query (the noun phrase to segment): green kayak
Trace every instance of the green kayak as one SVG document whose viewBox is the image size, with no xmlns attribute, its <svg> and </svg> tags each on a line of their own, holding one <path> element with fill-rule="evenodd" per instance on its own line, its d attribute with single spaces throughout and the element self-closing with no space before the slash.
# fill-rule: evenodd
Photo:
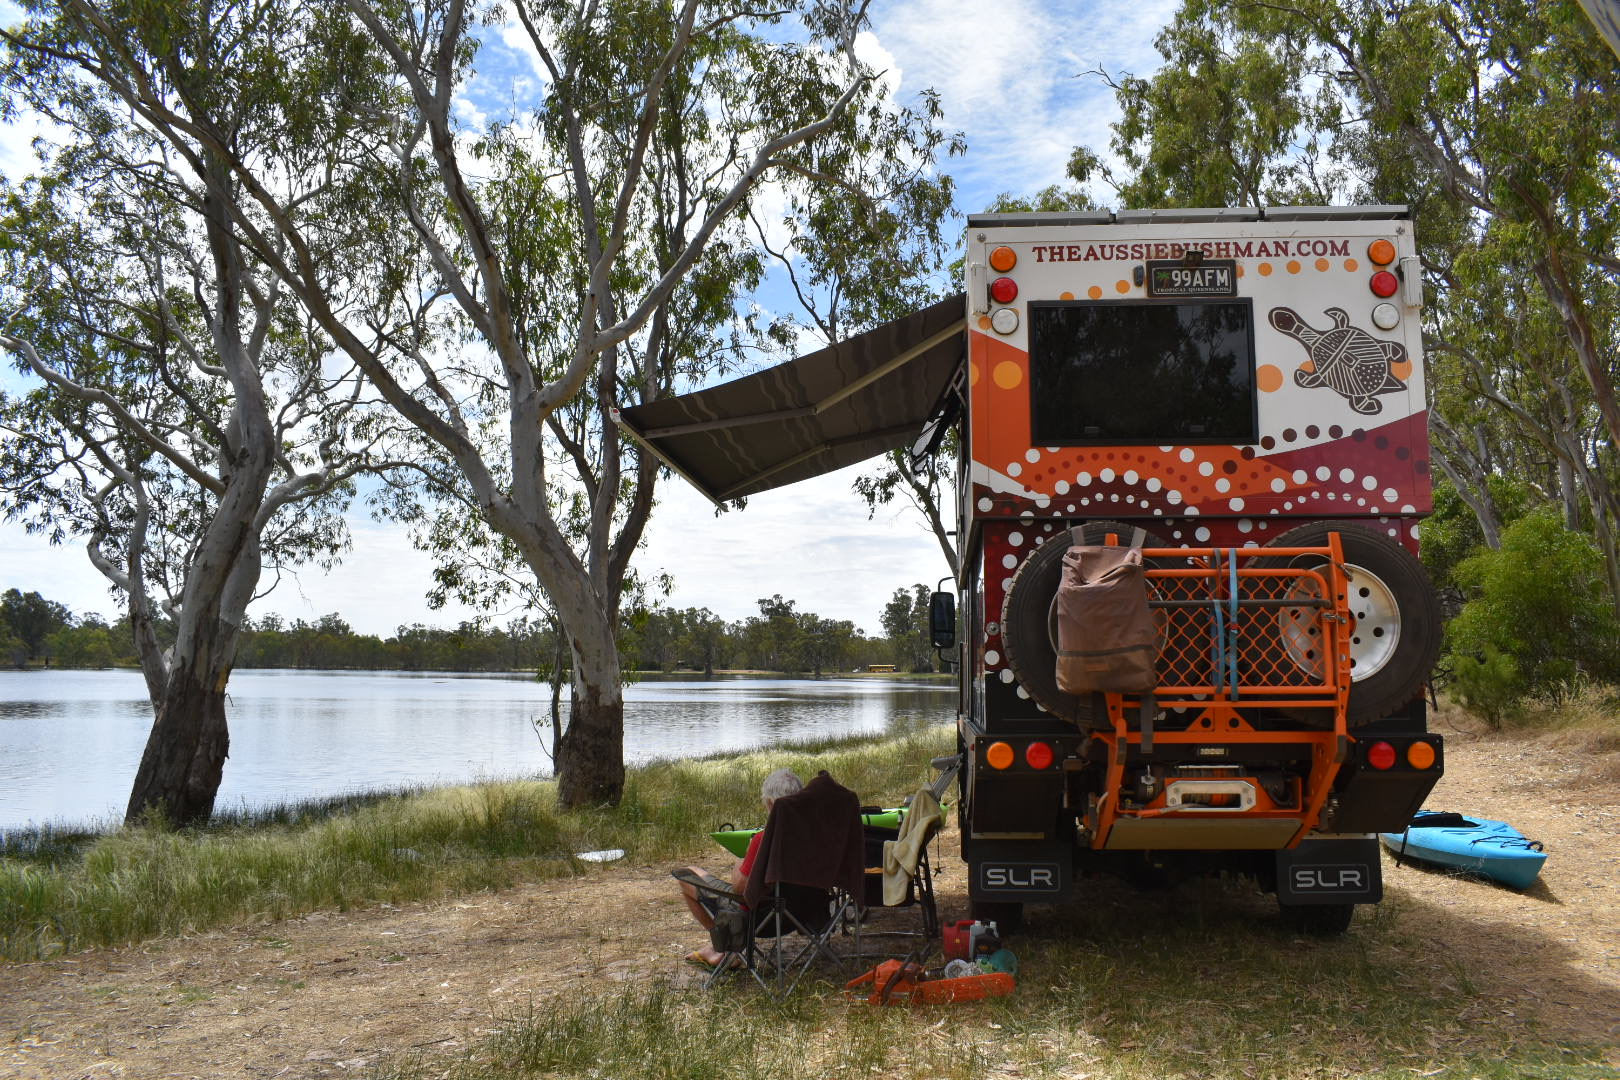
<svg viewBox="0 0 1620 1080">
<path fill-rule="evenodd" d="M 746 854 L 747 848 L 752 838 L 763 826 L 744 829 L 737 829 L 712 832 L 711 837 L 718 843 L 737 858 L 742 859 Z M 901 808 L 890 808 L 862 814 L 862 820 L 865 825 L 895 829 L 899 828 Z"/>
</svg>

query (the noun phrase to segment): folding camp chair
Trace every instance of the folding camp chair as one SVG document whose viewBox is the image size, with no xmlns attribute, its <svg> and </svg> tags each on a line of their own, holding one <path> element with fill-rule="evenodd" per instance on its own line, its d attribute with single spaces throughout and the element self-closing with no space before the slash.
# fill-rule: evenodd
<svg viewBox="0 0 1620 1080">
<path fill-rule="evenodd" d="M 919 917 L 917 929 L 891 929 L 867 924 L 858 935 L 868 938 L 921 938 L 921 943 L 907 952 L 920 957 L 939 939 L 940 929 L 929 850 L 943 823 L 939 802 L 926 787 L 912 797 L 902 815 L 899 829 L 868 826 L 865 830 L 866 885 L 862 895 L 868 918 L 874 910 L 915 908 Z M 865 958 L 889 953 L 868 953 L 857 944 L 857 954 Z"/>
<path fill-rule="evenodd" d="M 939 939 L 940 927 L 930 856 L 931 844 L 944 824 L 940 801 L 957 776 L 961 760 L 959 754 L 933 760 L 933 767 L 940 772 L 936 779 L 906 800 L 898 830 L 867 825 L 865 832 L 866 885 L 862 899 L 869 915 L 874 909 L 915 908 L 919 916 L 918 929 L 887 929 L 864 926 L 857 936 L 856 955 L 863 958 L 888 957 L 892 953 L 866 951 L 859 943 L 859 938 L 921 938 L 907 953 L 910 958 L 921 959 Z"/>
<path fill-rule="evenodd" d="M 856 913 L 864 878 L 859 798 L 822 771 L 797 794 L 775 800 L 764 829 L 748 881 L 741 895 L 684 871 L 673 872 L 675 877 L 724 902 L 710 939 L 723 956 L 706 985 L 737 966 L 749 972 L 769 993 L 791 992 L 817 957 L 841 962 L 829 944 L 833 933 Z M 801 941 L 789 943 L 789 935 L 798 935 Z"/>
<path fill-rule="evenodd" d="M 691 887 L 702 897 L 712 898 L 715 924 L 710 930 L 711 945 L 723 955 L 703 983 L 707 990 L 726 974 L 742 969 L 748 972 L 768 991 L 779 991 L 814 933 L 832 919 L 829 891 L 779 883 L 752 907 L 745 907 L 744 896 L 712 878 L 701 877 L 686 867 L 672 871 L 672 876 Z M 782 939 L 791 934 L 805 935 L 792 954 Z"/>
</svg>

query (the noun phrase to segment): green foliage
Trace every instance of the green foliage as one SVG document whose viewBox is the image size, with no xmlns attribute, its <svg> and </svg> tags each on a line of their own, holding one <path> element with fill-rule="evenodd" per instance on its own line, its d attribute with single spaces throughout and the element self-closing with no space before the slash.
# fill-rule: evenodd
<svg viewBox="0 0 1620 1080">
<path fill-rule="evenodd" d="M 1110 184 L 1127 207 L 1390 203 L 1412 207 L 1424 271 L 1426 359 L 1436 463 L 1455 476 L 1472 508 L 1441 485 L 1437 517 L 1423 539 L 1437 582 L 1450 586 L 1453 568 L 1486 534 L 1532 505 L 1551 504 L 1592 535 L 1608 565 L 1601 588 L 1620 611 L 1620 399 L 1617 395 L 1620 215 L 1615 214 L 1614 163 L 1620 157 L 1619 66 L 1576 3 L 1484 0 L 1310 0 L 1281 6 L 1235 0 L 1186 0 L 1155 42 L 1166 62 L 1151 76 L 1111 80 L 1123 117 L 1113 126 L 1112 147 L 1127 168 L 1115 176 L 1091 147 L 1077 147 L 1069 168 L 1073 180 Z M 1462 517 L 1477 512 L 1484 521 L 1470 528 Z"/>
<path fill-rule="evenodd" d="M 1447 659 L 1449 670 L 1446 680 L 1448 692 L 1467 710 L 1485 721 L 1493 728 L 1500 729 L 1517 711 L 1525 696 L 1526 686 L 1518 665 L 1514 658 L 1493 645 L 1484 645 L 1478 655 L 1451 654 Z"/>
<path fill-rule="evenodd" d="M 23 593 L 13 587 L 0 596 L 0 630 L 9 631 L 8 636 L 20 642 L 25 652 L 25 660 L 43 659 L 50 654 L 48 646 L 51 638 L 71 622 L 71 612 L 62 604 L 47 600 L 38 592 Z"/>
<path fill-rule="evenodd" d="M 1477 515 L 1464 502 L 1452 483 L 1443 476 L 1436 476 L 1434 484 L 1434 511 L 1421 525 L 1421 559 L 1437 588 L 1444 590 L 1459 587 L 1453 575 L 1458 564 L 1485 544 Z M 1502 525 L 1508 525 L 1522 517 L 1537 501 L 1536 493 L 1521 480 L 1495 473 L 1487 479 L 1489 491 Z"/>
<path fill-rule="evenodd" d="M 96 617 L 90 615 L 75 626 L 65 627 L 53 633 L 49 639 L 49 648 L 53 662 L 57 667 L 80 668 L 106 668 L 114 666 L 123 652 L 115 641 L 110 629 Z"/>
<path fill-rule="evenodd" d="M 900 671 L 927 672 L 934 669 L 931 641 L 930 606 L 930 591 L 926 585 L 919 583 L 908 589 L 898 588 L 885 606 L 882 616 L 882 625 L 890 641 L 894 662 Z"/>
<path fill-rule="evenodd" d="M 1588 536 L 1566 530 L 1555 513 L 1545 508 L 1531 512 L 1504 531 L 1500 550 L 1478 552 L 1457 566 L 1454 575 L 1470 597 L 1448 628 L 1449 662 L 1466 694 L 1498 720 L 1526 694 L 1560 695 L 1582 675 L 1604 680 L 1620 679 L 1620 627 L 1603 588 L 1603 556 Z"/>
<path fill-rule="evenodd" d="M 27 645 L 19 638 L 4 628 L 0 628 L 0 663 L 20 668 L 26 666 L 28 657 Z"/>
<path fill-rule="evenodd" d="M 1097 177 L 1115 187 L 1124 207 L 1203 206 L 1253 206 L 1327 202 L 1325 189 L 1314 171 L 1321 152 L 1315 133 L 1337 117 L 1330 92 L 1314 93 L 1302 73 L 1308 69 L 1309 38 L 1265 38 L 1236 31 L 1219 2 L 1188 0 L 1154 41 L 1166 63 L 1151 79 L 1127 75 L 1113 83 L 1123 116 L 1113 127 L 1112 147 L 1132 172 L 1116 179 L 1093 151 L 1079 147 L 1069 162 L 1070 177 L 1082 185 Z"/>
</svg>

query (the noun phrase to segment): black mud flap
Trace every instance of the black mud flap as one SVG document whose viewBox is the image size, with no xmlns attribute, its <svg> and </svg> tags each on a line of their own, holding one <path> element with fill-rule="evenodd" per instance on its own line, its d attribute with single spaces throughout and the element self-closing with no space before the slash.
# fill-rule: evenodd
<svg viewBox="0 0 1620 1080">
<path fill-rule="evenodd" d="M 976 902 L 1055 903 L 1063 899 L 1070 889 L 1073 871 L 1072 847 L 1069 843 L 997 841 L 981 841 L 970 844 L 964 853 L 970 868 L 970 898 Z"/>
<path fill-rule="evenodd" d="M 1296 849 L 1276 851 L 1277 891 L 1279 903 L 1286 906 L 1321 904 L 1372 904 L 1382 900 L 1381 860 L 1378 842 L 1373 838 L 1337 838 L 1304 841 Z"/>
</svg>

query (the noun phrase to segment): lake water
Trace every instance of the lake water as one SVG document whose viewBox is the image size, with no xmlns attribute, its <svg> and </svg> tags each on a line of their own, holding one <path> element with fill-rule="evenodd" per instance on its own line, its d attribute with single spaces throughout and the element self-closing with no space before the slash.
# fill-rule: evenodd
<svg viewBox="0 0 1620 1080">
<path fill-rule="evenodd" d="M 551 766 L 530 721 L 549 725 L 549 687 L 526 677 L 428 673 L 238 670 L 229 682 L 230 753 L 216 807 L 226 811 L 376 789 L 547 774 Z M 142 678 L 133 671 L 0 671 L 0 830 L 42 823 L 102 823 L 121 817 L 152 720 Z M 786 680 L 735 677 L 644 681 L 626 688 L 626 756 L 629 763 L 761 746 L 818 737 L 906 730 L 952 719 L 956 698 L 953 684 L 889 679 Z"/>
</svg>

